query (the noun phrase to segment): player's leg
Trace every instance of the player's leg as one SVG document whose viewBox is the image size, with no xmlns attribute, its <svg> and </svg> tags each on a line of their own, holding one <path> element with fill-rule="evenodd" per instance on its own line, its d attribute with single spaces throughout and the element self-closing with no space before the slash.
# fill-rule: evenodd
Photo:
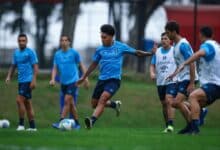
<svg viewBox="0 0 220 150">
<path fill-rule="evenodd" d="M 180 134 L 184 134 L 188 132 L 190 130 L 191 130 L 190 120 L 191 116 L 190 117 L 191 113 L 189 109 L 184 103 L 185 100 L 187 96 L 187 88 L 189 84 L 189 81 L 187 80 L 185 81 L 181 81 L 183 82 L 178 83 L 177 88 L 177 95 L 174 102 L 172 104 L 173 107 L 179 109 L 180 111 L 187 123 L 186 127 L 179 131 L 178 133 Z"/>
<path fill-rule="evenodd" d="M 30 82 L 24 84 L 25 86 L 26 87 L 22 90 L 24 90 L 25 102 L 24 100 L 25 108 L 26 110 L 29 123 L 29 127 L 31 127 L 26 130 L 28 131 L 37 131 L 35 124 L 34 115 L 34 110 L 32 104 L 31 97 L 32 99 L 32 89 L 30 87 Z"/>
<path fill-rule="evenodd" d="M 205 107 L 213 103 L 218 99 L 220 98 L 220 92 L 219 94 L 220 88 L 220 86 L 218 86 L 214 84 L 205 84 L 200 88 L 196 90 L 192 93 L 191 93 L 189 98 L 191 105 L 191 109 L 192 113 L 191 118 L 192 116 L 192 129 L 191 133 L 194 134 L 198 134 L 199 132 L 199 120 L 200 112 L 201 108 Z"/>
<path fill-rule="evenodd" d="M 25 110 L 25 106 L 24 101 L 25 101 L 25 97 L 24 97 L 20 95 L 18 95 L 16 99 L 17 106 L 18 110 L 19 120 L 17 131 L 20 131 L 25 130 L 24 123 Z"/>
<path fill-rule="evenodd" d="M 25 101 L 25 105 L 27 113 L 28 121 L 29 119 L 29 124 L 30 128 L 26 130 L 31 131 L 37 131 L 34 118 L 34 110 L 32 105 L 32 101 L 30 99 Z"/>
<path fill-rule="evenodd" d="M 104 91 L 100 97 L 98 101 L 98 102 L 97 106 L 96 106 L 94 111 L 91 117 L 89 118 L 90 117 L 85 118 L 85 120 L 86 128 L 89 129 L 94 125 L 97 120 L 101 115 L 104 111 L 105 106 L 107 102 L 111 97 L 111 94 L 109 92 L 105 91 Z"/>
<path fill-rule="evenodd" d="M 177 93 L 177 88 L 175 83 L 171 83 L 171 84 L 166 85 L 166 92 L 165 99 L 166 105 L 167 121 L 167 126 L 166 131 L 168 132 L 172 132 L 174 131 L 173 122 L 175 109 L 172 107 L 172 103 L 173 103 Z"/>
<path fill-rule="evenodd" d="M 162 112 L 165 123 L 165 130 L 162 132 L 167 132 L 167 125 L 168 127 L 167 120 L 168 122 L 167 115 L 167 104 L 165 99 L 166 91 L 166 86 L 157 86 L 157 90 L 158 94 L 162 107 Z"/>
<path fill-rule="evenodd" d="M 16 99 L 17 107 L 18 108 L 19 122 L 18 126 L 17 131 L 20 131 L 25 130 L 24 123 L 25 112 L 26 112 L 25 106 L 25 102 L 26 98 L 25 99 L 27 88 L 27 84 L 25 83 L 19 83 L 18 86 L 18 95 Z"/>
<path fill-rule="evenodd" d="M 85 120 L 85 123 L 87 128 L 90 129 L 96 121 L 101 115 L 103 113 L 104 109 L 106 106 L 106 104 L 109 100 L 116 92 L 119 89 L 120 85 L 120 80 L 114 79 L 109 79 L 109 80 L 98 82 L 93 94 L 93 99 L 92 103 L 93 109 L 95 106 L 95 109 L 92 116 L 89 119 L 88 116 Z M 98 102 L 97 100 L 98 98 Z"/>
</svg>

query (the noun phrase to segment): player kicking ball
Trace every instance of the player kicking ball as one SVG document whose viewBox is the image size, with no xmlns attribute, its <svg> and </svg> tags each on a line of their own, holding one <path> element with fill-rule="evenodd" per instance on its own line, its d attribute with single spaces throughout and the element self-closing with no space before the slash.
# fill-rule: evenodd
<svg viewBox="0 0 220 150">
<path fill-rule="evenodd" d="M 121 102 L 119 101 L 112 101 L 110 100 L 113 95 L 117 92 L 120 87 L 121 80 L 122 66 L 123 58 L 123 54 L 127 53 L 139 56 L 150 56 L 153 54 L 150 52 L 146 52 L 132 48 L 125 44 L 118 41 L 113 40 L 115 32 L 115 31 L 114 27 L 108 24 L 106 24 L 101 26 L 101 37 L 102 45 L 96 49 L 96 51 L 93 57 L 93 61 L 90 65 L 85 74 L 79 79 L 77 83 L 78 85 L 82 83 L 95 69 L 98 65 L 99 67 L 99 79 L 97 83 L 93 93 L 91 102 L 92 106 L 94 109 L 93 113 L 90 117 L 86 117 L 85 120 L 85 124 L 87 129 L 91 129 L 94 125 L 97 120 L 101 116 L 104 111 L 105 107 L 109 107 L 114 109 L 115 110 L 116 110 L 118 116 L 120 113 L 120 108 Z"/>
</svg>

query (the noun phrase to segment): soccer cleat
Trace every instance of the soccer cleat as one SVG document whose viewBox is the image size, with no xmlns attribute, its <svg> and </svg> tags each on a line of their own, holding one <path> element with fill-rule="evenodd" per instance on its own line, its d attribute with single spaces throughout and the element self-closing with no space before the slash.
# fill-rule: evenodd
<svg viewBox="0 0 220 150">
<path fill-rule="evenodd" d="M 55 122 L 57 123 L 53 123 L 52 126 L 53 128 L 58 129 L 59 129 L 59 122 Z"/>
<path fill-rule="evenodd" d="M 201 126 L 204 124 L 206 115 L 207 115 L 208 111 L 208 109 L 206 108 L 202 108 L 202 110 L 200 114 L 199 123 L 200 127 Z"/>
<path fill-rule="evenodd" d="M 21 125 L 19 125 L 16 130 L 17 131 L 24 131 L 25 129 L 25 127 Z"/>
<path fill-rule="evenodd" d="M 120 101 L 115 101 L 116 105 L 116 109 L 115 107 L 116 112 L 116 116 L 119 117 L 120 115 L 120 108 L 122 104 L 122 102 Z"/>
<path fill-rule="evenodd" d="M 82 127 L 78 124 L 74 124 L 76 125 L 72 126 L 72 129 L 78 130 Z"/>
<path fill-rule="evenodd" d="M 91 129 L 93 124 L 92 125 L 92 120 L 88 117 L 86 117 L 85 120 L 85 124 L 87 129 Z"/>
<path fill-rule="evenodd" d="M 37 131 L 37 128 L 30 128 L 26 129 L 26 131 L 35 132 Z"/>
<path fill-rule="evenodd" d="M 179 131 L 178 134 L 186 134 L 191 132 L 191 124 L 189 123 L 188 122 L 187 126 Z"/>
</svg>

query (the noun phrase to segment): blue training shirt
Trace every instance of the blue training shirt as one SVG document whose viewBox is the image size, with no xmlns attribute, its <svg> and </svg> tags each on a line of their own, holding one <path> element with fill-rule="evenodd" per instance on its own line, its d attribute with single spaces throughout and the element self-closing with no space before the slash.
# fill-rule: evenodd
<svg viewBox="0 0 220 150">
<path fill-rule="evenodd" d="M 187 43 L 181 43 L 180 47 L 180 51 L 184 58 L 184 60 L 186 60 L 193 55 L 191 46 Z"/>
<path fill-rule="evenodd" d="M 81 61 L 80 56 L 78 52 L 72 48 L 70 48 L 66 51 L 64 51 L 60 49 L 55 53 L 54 62 L 54 66 L 58 66 L 57 67 L 59 73 L 60 79 L 60 83 L 65 85 L 68 84 L 76 82 L 79 78 L 78 65 Z"/>
<path fill-rule="evenodd" d="M 20 83 L 27 82 L 31 82 L 33 77 L 33 65 L 38 63 L 38 61 L 37 56 L 35 51 L 29 48 L 25 48 L 24 50 L 16 49 L 15 49 L 13 57 L 12 64 L 16 66 L 18 70 L 18 82 Z"/>
<path fill-rule="evenodd" d="M 135 54 L 135 50 L 136 51 L 134 48 L 130 47 L 126 44 L 116 41 L 114 41 L 113 45 L 108 47 L 102 46 L 98 47 L 93 57 L 93 61 L 99 63 L 99 68 L 100 72 L 99 79 L 101 80 L 105 80 L 113 78 L 116 79 L 121 79 L 122 67 L 123 59 L 123 55 L 124 53 L 128 53 Z"/>
<path fill-rule="evenodd" d="M 200 46 L 200 50 L 206 51 L 205 52 L 205 53 L 204 59 L 207 61 L 212 61 L 210 60 L 214 59 L 215 54 L 215 50 L 213 46 L 214 45 L 212 45 L 208 43 L 204 43 Z"/>
</svg>

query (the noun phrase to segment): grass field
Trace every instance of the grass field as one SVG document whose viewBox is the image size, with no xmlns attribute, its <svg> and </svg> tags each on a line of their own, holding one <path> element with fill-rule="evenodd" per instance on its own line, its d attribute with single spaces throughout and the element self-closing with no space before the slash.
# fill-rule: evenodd
<svg viewBox="0 0 220 150">
<path fill-rule="evenodd" d="M 152 150 L 188 149 L 211 150 L 216 150 L 220 149 L 220 143 L 218 140 L 220 137 L 220 117 L 219 113 L 220 103 L 218 102 L 209 107 L 209 113 L 205 124 L 201 129 L 201 134 L 198 136 L 180 136 L 175 133 L 171 134 L 162 134 L 161 132 L 163 129 L 164 125 L 161 112 L 161 107 L 159 102 L 154 84 L 141 80 L 135 80 L 135 81 L 128 79 L 122 81 L 122 85 L 120 89 L 113 99 L 119 99 L 123 101 L 122 109 L 122 113 L 119 118 L 115 117 L 115 112 L 109 109 L 106 109 L 102 117 L 98 120 L 96 125 L 91 131 L 87 131 L 84 127 L 83 120 L 85 116 L 89 116 L 92 112 L 90 105 L 90 97 L 96 80 L 91 80 L 91 86 L 90 90 L 80 89 L 78 105 L 78 110 L 82 127 L 80 131 L 63 132 L 51 128 L 51 124 L 59 119 L 59 107 L 58 102 L 59 86 L 52 88 L 48 86 L 49 78 L 42 78 L 38 80 L 38 86 L 33 93 L 33 102 L 36 115 L 36 121 L 38 129 L 38 132 L 34 133 L 24 132 L 17 132 L 15 131 L 17 124 L 17 112 L 15 100 L 17 89 L 17 84 L 14 80 L 10 85 L 5 86 L 3 80 L 4 80 L 3 76 L 0 76 L 0 92 L 1 96 L 0 101 L 0 119 L 5 118 L 9 119 L 11 123 L 10 129 L 0 129 L 0 150 L 30 150 L 34 149 L 41 150 L 57 150 L 61 149 L 88 150 Z M 177 131 L 185 125 L 183 120 L 178 111 L 176 111 L 175 130 Z"/>
</svg>

